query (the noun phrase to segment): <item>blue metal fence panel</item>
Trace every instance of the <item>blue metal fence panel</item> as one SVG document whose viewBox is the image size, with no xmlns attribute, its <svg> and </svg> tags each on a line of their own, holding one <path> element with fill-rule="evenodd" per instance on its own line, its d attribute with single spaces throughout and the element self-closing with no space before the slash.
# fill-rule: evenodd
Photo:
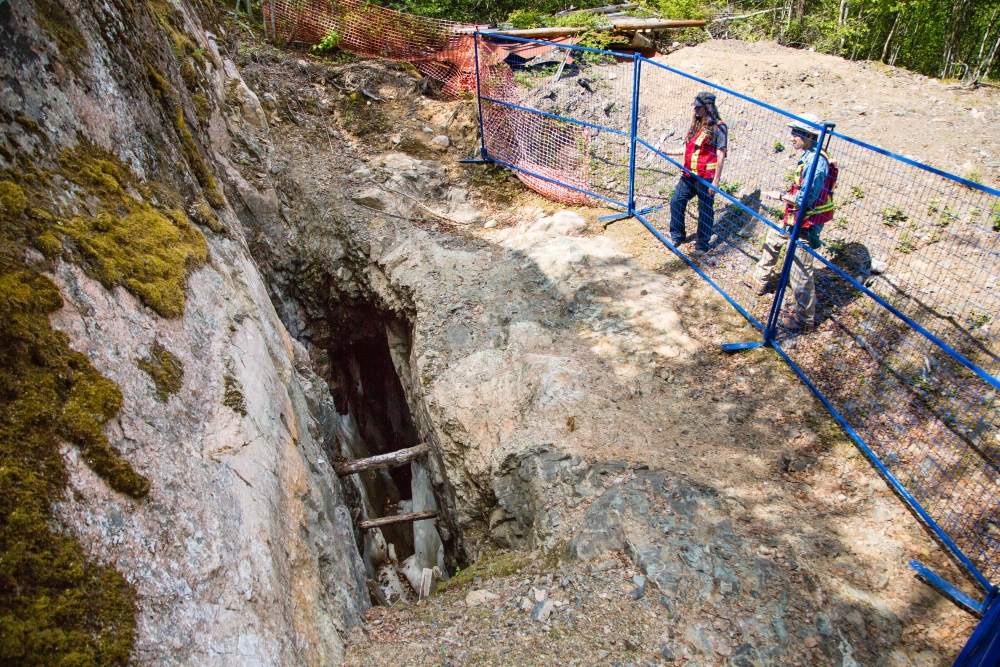
<svg viewBox="0 0 1000 667">
<path fill-rule="evenodd" d="M 479 48 L 495 66 L 477 70 L 495 81 L 481 92 L 485 157 L 626 210 L 710 283 L 757 328 L 822 401 L 878 469 L 987 592 L 982 603 L 955 592 L 956 601 L 986 615 L 957 664 L 981 664 L 996 652 L 1000 605 L 994 604 L 1000 559 L 1000 428 L 997 394 L 1000 378 L 1000 192 L 879 148 L 811 123 L 839 170 L 833 220 L 807 234 L 797 212 L 793 229 L 785 227 L 785 206 L 765 196 L 768 191 L 788 192 L 799 160 L 788 133 L 793 114 L 651 60 L 529 40 L 484 36 Z M 689 175 L 678 152 L 688 140 L 695 94 L 710 90 L 728 130 L 728 149 L 722 176 L 717 183 Z M 766 254 L 791 238 L 791 251 L 771 257 L 780 274 L 774 293 L 762 293 L 749 277 Z M 705 199 L 702 226 L 710 231 L 706 253 L 697 253 L 698 204 L 670 209 L 677 188 L 699 190 Z M 555 77 L 548 68 L 558 58 L 571 65 L 565 78 Z M 813 319 L 808 327 L 785 325 L 798 315 Z M 806 191 L 816 160 L 804 165 Z M 573 127 L 573 140 L 552 140 Z M 918 564 L 917 569 L 934 584 L 935 575 Z M 938 579 L 944 592 L 957 589 Z"/>
</svg>

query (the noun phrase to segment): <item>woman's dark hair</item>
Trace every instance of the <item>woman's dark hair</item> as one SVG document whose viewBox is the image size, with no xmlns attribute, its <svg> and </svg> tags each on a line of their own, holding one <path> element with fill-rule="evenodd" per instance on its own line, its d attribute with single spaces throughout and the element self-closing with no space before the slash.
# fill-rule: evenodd
<svg viewBox="0 0 1000 667">
<path fill-rule="evenodd" d="M 721 119 L 717 109 L 713 106 L 698 105 L 706 110 L 707 114 L 703 117 L 700 120 L 696 114 L 697 106 L 693 112 L 693 117 L 691 125 L 688 131 L 686 141 L 691 141 L 702 130 L 712 130 L 718 123 Z M 715 135 L 714 131 L 709 131 L 706 140 L 710 143 L 714 143 Z"/>
</svg>

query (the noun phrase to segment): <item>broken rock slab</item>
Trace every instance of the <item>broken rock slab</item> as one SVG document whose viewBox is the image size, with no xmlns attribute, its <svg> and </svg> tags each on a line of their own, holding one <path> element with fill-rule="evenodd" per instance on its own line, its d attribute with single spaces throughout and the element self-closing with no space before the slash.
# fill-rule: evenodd
<svg viewBox="0 0 1000 667">
<path fill-rule="evenodd" d="M 552 215 L 541 218 L 529 226 L 528 231 L 553 236 L 578 236 L 586 230 L 588 224 L 579 214 L 573 211 L 560 211 Z"/>
<path fill-rule="evenodd" d="M 471 590 L 466 596 L 465 601 L 466 607 L 474 607 L 486 604 L 498 599 L 498 595 L 486 590 Z"/>
<path fill-rule="evenodd" d="M 363 206 L 381 211 L 387 210 L 392 205 L 392 201 L 388 194 L 381 189 L 372 187 L 364 190 L 351 197 L 352 201 L 357 204 Z"/>
</svg>

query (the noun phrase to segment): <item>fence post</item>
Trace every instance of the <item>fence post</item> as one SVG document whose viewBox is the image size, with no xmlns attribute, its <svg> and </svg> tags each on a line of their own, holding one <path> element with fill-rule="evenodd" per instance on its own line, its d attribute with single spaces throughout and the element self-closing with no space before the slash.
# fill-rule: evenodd
<svg viewBox="0 0 1000 667">
<path fill-rule="evenodd" d="M 774 338 L 783 301 L 793 264 L 797 243 L 805 217 L 805 205 L 798 209 L 793 227 L 789 233 L 789 237 L 785 260 L 780 276 L 772 305 L 764 332 L 764 345 L 770 345 Z M 811 189 L 821 151 L 828 133 L 835 125 L 829 123 L 823 123 L 818 139 L 814 142 L 815 154 L 801 186 L 801 191 L 807 194 L 802 196 L 805 203 L 808 193 Z"/>
<path fill-rule="evenodd" d="M 640 53 L 636 51 L 633 55 L 633 75 L 631 109 L 630 145 L 629 158 L 628 205 L 627 216 L 635 216 L 635 175 L 637 140 L 637 130 L 639 107 L 639 98 L 641 63 Z"/>
<path fill-rule="evenodd" d="M 473 33 L 474 41 L 474 60 L 475 68 L 476 96 L 478 108 L 481 142 L 481 152 L 480 159 L 487 160 L 482 102 L 481 93 L 480 69 L 479 52 L 479 38 L 480 34 L 478 30 Z"/>
</svg>

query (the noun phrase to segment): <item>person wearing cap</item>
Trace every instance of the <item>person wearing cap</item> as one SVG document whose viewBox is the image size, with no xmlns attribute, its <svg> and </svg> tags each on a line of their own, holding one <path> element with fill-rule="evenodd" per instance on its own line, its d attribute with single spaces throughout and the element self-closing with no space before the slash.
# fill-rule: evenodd
<svg viewBox="0 0 1000 667">
<path fill-rule="evenodd" d="M 689 200 L 698 197 L 698 223 L 694 255 L 706 252 L 713 232 L 714 216 L 714 192 L 708 184 L 718 188 L 727 151 L 728 131 L 716 107 L 716 95 L 709 92 L 701 92 L 695 98 L 692 122 L 686 136 L 685 148 L 665 151 L 664 155 L 683 156 L 683 171 L 670 202 L 670 235 L 674 247 L 681 245 L 686 240 L 685 213 Z"/>
<path fill-rule="evenodd" d="M 773 191 L 763 192 L 765 196 L 785 203 L 785 235 L 769 227 L 761 257 L 752 274 L 745 275 L 745 281 L 759 297 L 765 293 L 780 273 L 779 255 L 795 223 L 798 210 L 805 207 L 806 217 L 803 227 L 803 237 L 813 249 L 820 248 L 819 233 L 828 208 L 832 211 L 832 199 L 826 187 L 830 166 L 830 159 L 817 143 L 819 135 L 819 118 L 813 114 L 802 114 L 801 119 L 789 123 L 792 145 L 803 153 L 797 164 L 792 187 L 788 192 Z M 815 289 L 813 259 L 811 254 L 801 251 L 795 253 L 790 274 L 789 283 L 793 295 L 794 305 L 783 313 L 781 323 L 786 330 L 795 333 L 814 325 L 815 313 Z M 813 162 L 816 150 L 820 152 L 811 186 L 807 192 L 801 187 L 806 173 Z"/>
</svg>

